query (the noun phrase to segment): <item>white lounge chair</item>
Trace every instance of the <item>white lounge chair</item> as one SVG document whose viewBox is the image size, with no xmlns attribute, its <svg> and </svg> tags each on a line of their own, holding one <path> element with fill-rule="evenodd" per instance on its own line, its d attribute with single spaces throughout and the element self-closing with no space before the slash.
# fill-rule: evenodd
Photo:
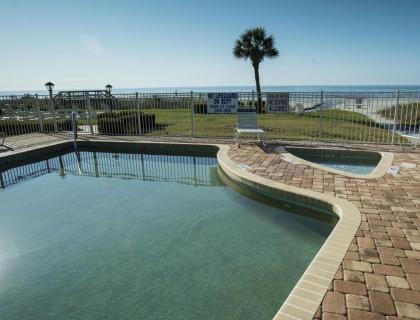
<svg viewBox="0 0 420 320">
<path fill-rule="evenodd" d="M 260 129 L 257 124 L 257 116 L 255 108 L 238 108 L 237 113 L 237 124 L 234 141 L 239 148 L 239 139 L 242 134 L 249 137 L 257 137 L 259 142 L 263 142 L 261 138 L 264 134 L 264 130 Z"/>
<path fill-rule="evenodd" d="M 295 108 L 295 112 L 299 114 L 300 115 L 304 115 L 302 114 L 307 113 L 317 111 L 317 110 L 320 106 L 320 104 L 316 104 L 312 106 L 308 107 L 306 107 L 301 103 L 296 103 Z"/>
<path fill-rule="evenodd" d="M 301 103 L 296 103 L 295 106 L 295 112 L 301 115 L 305 112 L 305 109 L 303 104 Z"/>
</svg>

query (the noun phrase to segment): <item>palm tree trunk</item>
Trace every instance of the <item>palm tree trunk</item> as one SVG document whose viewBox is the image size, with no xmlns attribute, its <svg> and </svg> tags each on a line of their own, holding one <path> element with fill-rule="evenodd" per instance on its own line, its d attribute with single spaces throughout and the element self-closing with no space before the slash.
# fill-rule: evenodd
<svg viewBox="0 0 420 320">
<path fill-rule="evenodd" d="M 257 63 L 253 64 L 253 65 L 255 77 L 257 94 L 257 111 L 258 113 L 262 113 L 262 102 L 261 91 L 259 75 L 259 64 Z"/>
</svg>

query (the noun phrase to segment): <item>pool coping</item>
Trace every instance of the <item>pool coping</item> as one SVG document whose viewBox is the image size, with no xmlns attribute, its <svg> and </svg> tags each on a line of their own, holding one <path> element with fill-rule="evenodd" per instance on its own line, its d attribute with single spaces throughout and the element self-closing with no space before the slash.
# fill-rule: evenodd
<svg viewBox="0 0 420 320">
<path fill-rule="evenodd" d="M 280 146 L 275 148 L 275 151 L 280 154 L 281 158 L 286 161 L 292 161 L 298 164 L 302 164 L 318 169 L 345 176 L 352 178 L 363 179 L 377 179 L 385 175 L 388 171 L 392 164 L 394 157 L 394 153 L 389 152 L 385 152 L 369 151 L 380 154 L 381 158 L 377 165 L 371 173 L 364 175 L 356 174 L 339 170 L 326 166 L 315 163 L 304 159 L 294 155 L 287 151 L 287 146 Z M 312 148 L 298 147 L 296 148 L 308 149 Z M 317 148 L 317 150 L 325 150 L 325 148 Z M 359 150 L 353 150 L 351 151 L 366 152 Z M 332 149 L 335 150 L 343 150 L 341 149 Z"/>
<path fill-rule="evenodd" d="M 99 145 L 106 146 L 127 144 L 128 145 L 155 144 L 166 145 L 201 146 L 218 147 L 217 153 L 218 165 L 230 179 L 258 190 L 281 196 L 294 197 L 296 201 L 308 203 L 320 208 L 327 208 L 339 217 L 338 222 L 326 240 L 275 315 L 273 320 L 281 320 L 312 319 L 319 307 L 352 241 L 361 222 L 361 215 L 357 207 L 348 201 L 328 195 L 288 185 L 255 175 L 231 160 L 228 155 L 230 148 L 228 144 L 165 142 L 137 141 L 123 142 L 112 140 L 103 140 L 99 141 L 85 141 L 80 145 Z M 57 142 L 42 146 L 35 146 L 28 149 L 16 151 L 11 154 L 0 155 L 0 164 L 5 164 L 52 152 L 64 150 L 72 146 L 72 140 Z"/>
</svg>

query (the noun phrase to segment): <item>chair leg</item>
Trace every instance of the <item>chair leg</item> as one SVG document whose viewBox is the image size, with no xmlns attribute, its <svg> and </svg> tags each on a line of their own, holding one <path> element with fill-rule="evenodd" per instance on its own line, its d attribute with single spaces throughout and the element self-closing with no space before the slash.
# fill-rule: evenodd
<svg viewBox="0 0 420 320">
<path fill-rule="evenodd" d="M 234 138 L 235 145 L 239 148 L 239 140 L 238 142 L 239 138 L 239 134 L 236 132 L 235 131 Z"/>
<path fill-rule="evenodd" d="M 263 147 L 267 146 L 266 145 L 265 141 L 264 143 L 264 138 L 260 137 L 264 135 L 258 134 L 258 140 Z"/>
</svg>

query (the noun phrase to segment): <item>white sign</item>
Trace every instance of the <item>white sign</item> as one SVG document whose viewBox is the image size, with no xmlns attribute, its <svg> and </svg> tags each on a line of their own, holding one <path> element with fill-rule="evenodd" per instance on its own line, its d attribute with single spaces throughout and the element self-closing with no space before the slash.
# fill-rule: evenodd
<svg viewBox="0 0 420 320">
<path fill-rule="evenodd" d="M 267 93 L 267 103 L 268 109 L 267 107 L 267 112 L 289 112 L 289 94 L 287 93 Z"/>
<path fill-rule="evenodd" d="M 238 104 L 238 93 L 231 93 L 225 92 L 227 93 L 208 93 L 207 104 L 207 113 L 236 113 Z"/>
<path fill-rule="evenodd" d="M 388 171 L 388 174 L 394 175 L 394 176 L 398 174 L 400 168 L 397 166 L 391 166 Z"/>
</svg>

